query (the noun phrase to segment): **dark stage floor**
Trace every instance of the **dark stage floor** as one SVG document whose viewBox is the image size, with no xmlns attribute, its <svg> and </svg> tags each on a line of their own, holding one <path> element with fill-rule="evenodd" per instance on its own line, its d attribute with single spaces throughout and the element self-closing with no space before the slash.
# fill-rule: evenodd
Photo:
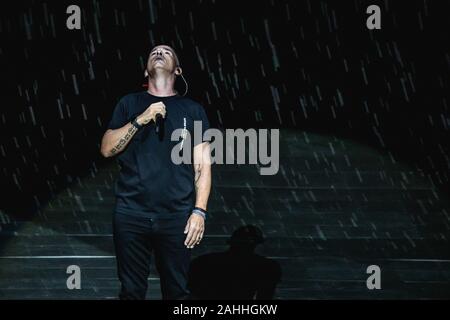
<svg viewBox="0 0 450 320">
<path fill-rule="evenodd" d="M 403 163 L 393 156 L 349 140 L 300 132 L 281 131 L 280 170 L 276 176 L 259 176 L 256 166 L 215 165 L 213 169 L 213 188 L 210 204 L 210 217 L 207 222 L 207 232 L 203 243 L 193 251 L 195 256 L 227 249 L 226 240 L 236 228 L 244 224 L 251 224 L 260 228 L 268 239 L 258 248 L 257 252 L 278 262 L 282 270 L 282 280 L 277 287 L 275 299 L 363 299 L 450 298 L 450 230 L 449 226 L 450 198 L 435 186 L 427 173 Z M 56 197 L 33 221 L 15 221 L 5 212 L 1 213 L 0 299 L 115 299 L 119 285 L 116 273 L 110 221 L 113 208 L 113 184 L 118 167 L 113 162 L 109 167 L 101 168 L 70 186 Z M 81 266 L 81 290 L 67 290 L 66 285 L 66 267 L 73 264 Z M 366 267 L 374 264 L 381 267 L 381 290 L 368 290 L 366 286 Z M 148 299 L 159 299 L 159 277 L 152 265 L 148 295 Z"/>
</svg>

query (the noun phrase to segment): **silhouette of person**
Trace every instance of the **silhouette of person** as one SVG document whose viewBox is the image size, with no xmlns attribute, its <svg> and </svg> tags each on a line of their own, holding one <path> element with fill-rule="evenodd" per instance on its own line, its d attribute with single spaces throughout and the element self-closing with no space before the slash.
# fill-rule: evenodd
<svg viewBox="0 0 450 320">
<path fill-rule="evenodd" d="M 235 230 L 228 242 L 230 246 L 227 251 L 206 254 L 198 257 L 191 261 L 190 269 L 188 273 L 188 286 L 191 292 L 190 299 L 194 300 L 198 299 L 207 300 L 232 299 L 242 300 L 265 299 L 273 299 L 277 283 L 281 280 L 281 268 L 277 262 L 257 254 L 254 252 L 257 245 L 263 243 L 264 239 L 260 229 L 251 225 L 246 225 Z"/>
</svg>

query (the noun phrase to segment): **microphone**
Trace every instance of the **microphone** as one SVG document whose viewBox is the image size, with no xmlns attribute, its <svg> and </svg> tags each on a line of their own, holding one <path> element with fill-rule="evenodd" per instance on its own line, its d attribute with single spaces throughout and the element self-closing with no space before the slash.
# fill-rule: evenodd
<svg viewBox="0 0 450 320">
<path fill-rule="evenodd" d="M 163 139 L 164 129 L 164 123 L 162 115 L 159 112 L 155 117 L 155 131 L 158 136 L 159 136 L 159 140 L 161 140 Z"/>
</svg>

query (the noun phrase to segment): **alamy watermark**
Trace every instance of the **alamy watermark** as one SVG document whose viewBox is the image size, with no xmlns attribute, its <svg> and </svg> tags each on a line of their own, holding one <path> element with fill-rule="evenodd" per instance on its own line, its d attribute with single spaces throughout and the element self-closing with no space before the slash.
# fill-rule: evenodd
<svg viewBox="0 0 450 320">
<path fill-rule="evenodd" d="M 66 14 L 70 14 L 69 15 L 66 20 L 66 27 L 70 30 L 81 30 L 81 8 L 77 5 L 69 5 L 66 10 Z M 381 8 L 377 5 L 369 5 L 366 10 L 366 13 L 371 15 L 366 19 L 366 25 L 369 30 L 381 29 Z"/>
<path fill-rule="evenodd" d="M 381 270 L 379 266 L 377 265 L 371 265 L 367 267 L 366 272 L 366 273 L 371 275 L 366 279 L 366 285 L 369 290 L 373 290 L 376 289 L 380 290 L 381 288 Z"/>
<path fill-rule="evenodd" d="M 256 164 L 260 166 L 260 175 L 276 175 L 279 169 L 279 129 L 255 129 L 251 128 L 244 131 L 243 129 L 226 129 L 225 132 L 212 128 L 208 129 L 202 134 L 202 121 L 194 121 L 193 140 L 195 145 L 205 141 L 209 142 L 208 148 L 199 155 L 192 157 L 191 148 L 183 148 L 184 145 L 190 146 L 192 141 L 191 133 L 184 127 L 173 131 L 171 137 L 171 141 L 179 141 L 172 150 L 171 155 L 171 159 L 174 164 L 193 164 L 203 163 L 214 164 Z"/>
<path fill-rule="evenodd" d="M 66 273 L 70 275 L 67 279 L 66 281 L 66 285 L 69 290 L 77 289 L 81 289 L 81 270 L 79 266 L 77 265 L 71 265 L 67 267 L 66 272 Z"/>
</svg>

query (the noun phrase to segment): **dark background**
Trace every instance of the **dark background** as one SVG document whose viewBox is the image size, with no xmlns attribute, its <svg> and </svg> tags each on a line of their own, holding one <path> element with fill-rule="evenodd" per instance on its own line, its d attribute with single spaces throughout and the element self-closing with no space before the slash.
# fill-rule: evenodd
<svg viewBox="0 0 450 320">
<path fill-rule="evenodd" d="M 114 262 L 110 219 L 113 205 L 114 159 L 102 158 L 99 145 L 118 99 L 128 93 L 142 90 L 144 66 L 150 49 L 157 44 L 169 44 L 176 49 L 189 85 L 188 96 L 203 105 L 214 128 L 281 128 L 279 174 L 261 177 L 253 166 L 215 166 L 205 241 L 195 251 L 196 256 L 225 249 L 225 240 L 244 222 L 259 226 L 268 238 L 260 251 L 281 265 L 283 282 L 279 284 L 277 298 L 448 298 L 450 290 L 449 146 L 449 23 L 447 1 L 274 1 L 102 1 L 17 1 L 1 4 L 0 17 L 0 170 L 0 298 L 84 298 L 115 297 L 118 284 Z M 83 267 L 85 288 L 76 294 L 65 287 L 65 269 L 70 262 Z M 383 289 L 377 293 L 366 289 L 366 266 L 378 263 L 383 269 Z M 66 29 L 66 7 L 72 4 L 81 6 L 82 30 Z M 366 29 L 366 7 L 378 3 L 382 16 L 382 30 Z M 158 287 L 151 284 L 151 296 L 158 297 Z M 177 91 L 184 92 L 184 83 L 177 80 Z M 159 282 L 154 268 L 149 282 Z"/>
<path fill-rule="evenodd" d="M 1 92 L 2 102 L 0 113 L 1 132 L 0 153 L 1 208 L 7 212 L 29 216 L 59 188 L 105 163 L 99 152 L 99 144 L 116 102 L 124 94 L 142 89 L 144 66 L 150 47 L 164 42 L 176 48 L 190 87 L 189 96 L 203 104 L 213 125 L 220 128 L 293 128 L 353 138 L 419 166 L 443 188 L 448 182 L 449 121 L 448 98 L 449 65 L 448 42 L 448 19 L 444 1 L 312 1 L 264 1 L 252 2 L 202 1 L 151 1 L 105 1 L 14 1 L 2 6 L 0 25 Z M 71 31 L 66 28 L 66 6 L 77 3 L 82 9 L 82 29 Z M 382 30 L 366 29 L 366 7 L 371 4 L 379 4 L 382 11 Z M 179 82 L 176 87 L 183 93 L 185 87 Z"/>
</svg>

